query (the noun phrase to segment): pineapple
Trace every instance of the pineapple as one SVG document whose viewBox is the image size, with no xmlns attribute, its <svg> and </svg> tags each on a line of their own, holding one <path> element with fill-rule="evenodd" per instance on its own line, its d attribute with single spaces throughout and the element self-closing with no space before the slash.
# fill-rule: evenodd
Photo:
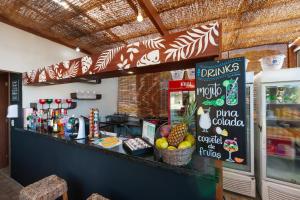
<svg viewBox="0 0 300 200">
<path fill-rule="evenodd" d="M 170 134 L 168 137 L 168 143 L 170 146 L 174 146 L 177 147 L 184 139 L 188 131 L 188 128 L 194 119 L 194 114 L 196 110 L 196 102 L 194 101 L 190 103 L 187 108 L 180 123 L 172 127 Z"/>
</svg>

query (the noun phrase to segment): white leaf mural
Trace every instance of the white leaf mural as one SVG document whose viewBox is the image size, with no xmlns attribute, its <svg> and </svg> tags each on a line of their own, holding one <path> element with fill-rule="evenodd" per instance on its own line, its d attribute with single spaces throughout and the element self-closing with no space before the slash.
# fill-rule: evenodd
<svg viewBox="0 0 300 200">
<path fill-rule="evenodd" d="M 84 74 L 88 72 L 92 64 L 92 58 L 89 56 L 85 56 L 81 59 L 82 69 L 82 74 Z"/>
<path fill-rule="evenodd" d="M 147 66 L 148 65 L 153 65 L 158 64 L 160 63 L 159 56 L 159 50 L 154 50 L 150 52 L 142 56 L 142 57 L 137 63 L 137 67 Z"/>
<path fill-rule="evenodd" d="M 46 73 L 44 69 L 39 75 L 39 80 L 37 81 L 42 82 L 46 82 Z"/>
<path fill-rule="evenodd" d="M 129 53 L 129 58 L 131 62 L 132 60 L 133 62 L 134 54 L 139 53 L 139 52 L 138 48 L 132 47 L 130 48 L 128 48 L 126 52 Z"/>
<path fill-rule="evenodd" d="M 56 79 L 58 80 L 63 78 L 63 71 L 59 66 L 57 63 L 55 66 L 54 64 L 54 68 L 53 66 L 54 70 L 55 74 L 56 72 Z"/>
<path fill-rule="evenodd" d="M 69 67 L 70 64 L 70 61 L 63 61 L 63 64 L 64 68 L 69 69 L 70 65 Z"/>
<path fill-rule="evenodd" d="M 55 77 L 55 71 L 53 70 L 53 66 L 47 66 L 49 67 L 45 67 L 45 69 L 50 79 L 54 79 Z"/>
<path fill-rule="evenodd" d="M 150 49 L 156 49 L 165 48 L 165 45 L 162 43 L 166 40 L 164 39 L 159 37 L 157 38 L 151 39 L 143 41 L 142 42 L 144 46 Z"/>
<path fill-rule="evenodd" d="M 35 79 L 38 71 L 37 70 L 33 70 L 29 72 L 28 76 L 33 83 Z"/>
<path fill-rule="evenodd" d="M 121 54 L 120 59 L 121 62 L 117 64 L 117 66 L 119 70 L 128 69 L 130 68 L 130 64 L 128 63 L 128 59 L 124 59 L 124 55 L 122 54 Z"/>
<path fill-rule="evenodd" d="M 79 62 L 73 62 L 70 66 L 70 68 L 66 71 L 63 73 L 63 78 L 69 78 L 76 77 L 78 70 L 79 66 Z"/>
<path fill-rule="evenodd" d="M 95 70 L 99 72 L 101 70 L 105 69 L 107 65 L 111 62 L 115 55 L 123 48 L 124 48 L 123 45 L 122 47 L 118 47 L 111 49 L 105 51 L 100 54 L 100 56 L 99 56 L 95 66 Z"/>
<path fill-rule="evenodd" d="M 209 43 L 214 46 L 218 46 L 215 41 L 214 36 L 218 36 L 218 32 L 217 27 L 219 26 L 217 21 L 216 23 L 212 23 L 208 26 L 202 25 L 199 30 L 199 28 L 195 28 L 190 31 L 189 32 L 188 30 L 186 35 L 181 35 L 169 46 L 173 47 L 168 49 L 163 53 L 167 54 L 165 60 L 171 59 L 174 61 L 178 61 L 183 59 L 187 59 L 193 56 L 196 56 L 204 52 L 207 48 Z"/>
</svg>

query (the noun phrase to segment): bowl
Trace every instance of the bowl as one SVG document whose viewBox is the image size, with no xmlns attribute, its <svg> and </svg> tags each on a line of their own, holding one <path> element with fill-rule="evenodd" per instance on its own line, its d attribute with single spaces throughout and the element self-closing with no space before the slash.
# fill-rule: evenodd
<svg viewBox="0 0 300 200">
<path fill-rule="evenodd" d="M 184 76 L 184 70 L 173 70 L 175 71 L 171 71 L 171 75 L 173 80 L 182 80 Z"/>
<path fill-rule="evenodd" d="M 286 56 L 283 54 L 280 54 L 276 55 L 264 57 L 260 59 L 259 60 L 261 64 L 263 71 L 266 71 L 277 70 L 281 69 L 283 65 L 284 59 Z"/>
<path fill-rule="evenodd" d="M 187 71 L 188 78 L 191 79 L 195 79 L 195 68 L 193 68 L 185 70 Z"/>
</svg>

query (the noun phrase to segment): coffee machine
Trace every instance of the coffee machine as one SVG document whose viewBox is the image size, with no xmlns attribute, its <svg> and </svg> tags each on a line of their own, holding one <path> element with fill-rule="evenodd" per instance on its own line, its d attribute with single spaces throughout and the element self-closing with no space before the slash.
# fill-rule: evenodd
<svg viewBox="0 0 300 200">
<path fill-rule="evenodd" d="M 88 122 L 88 118 L 86 118 L 82 116 L 81 116 L 78 118 L 71 117 L 68 122 L 66 126 L 65 134 L 71 138 L 74 139 L 78 140 L 87 138 L 89 130 Z"/>
</svg>

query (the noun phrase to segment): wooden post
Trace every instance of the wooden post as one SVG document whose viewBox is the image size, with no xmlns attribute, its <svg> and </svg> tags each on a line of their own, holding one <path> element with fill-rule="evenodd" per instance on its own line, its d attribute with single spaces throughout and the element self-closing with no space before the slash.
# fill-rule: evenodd
<svg viewBox="0 0 300 200">
<path fill-rule="evenodd" d="M 223 161 L 217 160 L 215 162 L 215 167 L 218 168 L 219 172 L 219 181 L 216 186 L 216 200 L 223 200 Z"/>
</svg>

